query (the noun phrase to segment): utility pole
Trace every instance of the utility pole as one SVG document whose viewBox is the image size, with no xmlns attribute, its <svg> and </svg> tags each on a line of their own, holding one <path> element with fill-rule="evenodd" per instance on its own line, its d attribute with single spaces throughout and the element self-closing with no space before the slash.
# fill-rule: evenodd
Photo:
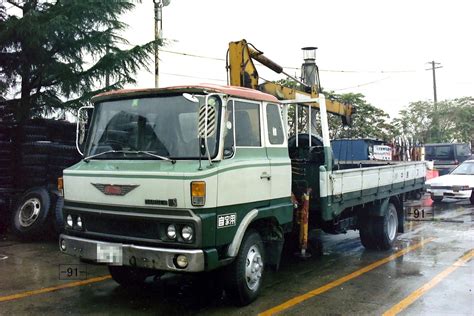
<svg viewBox="0 0 474 316">
<path fill-rule="evenodd" d="M 434 61 L 432 61 L 427 63 L 427 64 L 431 64 L 431 68 L 425 70 L 432 70 L 433 82 L 434 104 L 434 106 L 433 111 L 434 109 L 433 118 L 433 124 L 434 130 L 432 134 L 433 135 L 433 139 L 438 143 L 440 139 L 439 134 L 439 121 L 437 103 L 437 95 L 436 78 L 436 74 L 435 70 L 443 67 L 438 63 Z"/>
<path fill-rule="evenodd" d="M 170 0 L 153 0 L 154 6 L 154 12 L 155 14 L 154 18 L 155 22 L 154 26 L 155 34 L 155 43 L 154 47 L 155 53 L 155 88 L 159 88 L 159 41 L 163 38 L 162 33 L 162 8 L 170 4 Z"/>
<path fill-rule="evenodd" d="M 155 22 L 154 26 L 155 30 L 155 42 L 154 46 L 155 54 L 155 88 L 159 88 L 159 41 L 161 37 L 162 19 L 162 12 L 163 2 L 160 0 L 153 0 L 154 4 Z"/>
</svg>

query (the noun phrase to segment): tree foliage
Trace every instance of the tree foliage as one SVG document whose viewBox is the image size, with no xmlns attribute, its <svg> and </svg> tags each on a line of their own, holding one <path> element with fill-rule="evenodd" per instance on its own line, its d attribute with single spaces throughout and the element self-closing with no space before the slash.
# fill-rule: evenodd
<svg viewBox="0 0 474 316">
<path fill-rule="evenodd" d="M 456 142 L 468 142 L 474 139 L 474 98 L 470 97 L 466 97 L 457 99 L 441 101 L 437 103 L 437 112 L 435 112 L 433 102 L 421 101 L 411 103 L 404 109 L 399 112 L 399 117 L 393 120 L 394 125 L 401 133 L 411 137 L 423 143 Z"/>
<path fill-rule="evenodd" d="M 120 0 L 57 0 L 53 1 L 31 0 L 8 0 L 7 4 L 12 7 L 6 12 L 4 1 L 0 8 L 0 93 L 8 99 L 7 103 L 13 107 L 19 121 L 46 113 L 56 108 L 72 109 L 84 105 L 91 96 L 102 91 L 121 88 L 124 84 L 135 83 L 134 75 L 141 68 L 146 68 L 154 48 L 154 41 L 138 46 L 122 48 L 129 43 L 119 35 L 128 25 L 120 21 L 120 15 L 130 11 L 135 5 L 130 1 Z M 109 76 L 111 84 L 104 88 L 105 76 Z"/>
<path fill-rule="evenodd" d="M 341 102 L 351 104 L 357 109 L 352 119 L 352 126 L 348 127 L 343 127 L 341 124 L 341 119 L 333 115 L 329 115 L 329 123 L 331 135 L 331 138 L 373 138 L 386 141 L 390 141 L 395 132 L 389 120 L 390 118 L 386 112 L 368 103 L 363 95 L 359 93 L 349 93 L 338 95 L 333 93 L 329 93 L 328 96 Z"/>
<path fill-rule="evenodd" d="M 354 105 L 357 113 L 353 114 L 353 122 L 351 127 L 343 127 L 341 119 L 339 116 L 328 114 L 329 131 L 331 139 L 338 138 L 374 138 L 389 141 L 393 137 L 394 129 L 389 121 L 389 115 L 384 111 L 368 103 L 363 95 L 359 93 L 355 94 L 356 93 L 337 94 L 333 92 L 323 92 L 327 98 Z M 307 107 L 300 106 L 298 109 L 298 129 L 299 133 L 308 133 L 309 113 Z M 295 122 L 296 108 L 295 104 L 288 107 L 288 123 L 290 135 L 295 134 L 296 128 L 296 120 Z M 311 119 L 312 133 L 317 134 L 321 134 L 320 119 L 318 110 L 311 110 Z M 276 82 L 290 88 L 298 88 L 298 84 L 290 79 L 284 79 Z"/>
</svg>

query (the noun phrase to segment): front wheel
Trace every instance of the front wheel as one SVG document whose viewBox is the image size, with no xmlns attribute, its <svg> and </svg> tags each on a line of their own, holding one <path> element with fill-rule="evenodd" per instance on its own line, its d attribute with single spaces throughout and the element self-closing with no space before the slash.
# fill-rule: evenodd
<svg viewBox="0 0 474 316">
<path fill-rule="evenodd" d="M 241 306 L 248 305 L 257 298 L 261 290 L 264 267 L 263 244 L 260 235 L 255 231 L 251 230 L 246 233 L 244 237 L 236 259 L 228 268 L 228 279 L 227 288 L 228 292 L 237 305 Z"/>
<path fill-rule="evenodd" d="M 139 287 L 145 283 L 145 279 L 151 274 L 145 269 L 128 267 L 126 266 L 114 266 L 110 265 L 108 268 L 111 275 L 114 280 L 121 285 L 128 288 L 135 287 Z"/>
<path fill-rule="evenodd" d="M 47 229 L 47 220 L 51 204 L 51 198 L 45 187 L 36 187 L 25 192 L 18 201 L 13 213 L 13 231 L 18 237 L 26 239 L 38 236 Z"/>
<path fill-rule="evenodd" d="M 474 190 L 473 190 L 470 197 L 470 203 L 474 205 Z"/>
<path fill-rule="evenodd" d="M 431 200 L 432 198 L 433 202 L 441 202 L 443 200 L 443 196 L 437 196 L 431 195 Z"/>
</svg>

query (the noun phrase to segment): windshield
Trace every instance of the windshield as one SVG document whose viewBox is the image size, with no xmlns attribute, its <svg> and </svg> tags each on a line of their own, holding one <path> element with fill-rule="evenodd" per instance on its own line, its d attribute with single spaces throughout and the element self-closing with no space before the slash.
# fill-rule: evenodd
<svg viewBox="0 0 474 316">
<path fill-rule="evenodd" d="M 451 172 L 451 174 L 466 175 L 474 175 L 474 162 L 470 162 L 465 162 L 461 164 L 455 169 Z"/>
<path fill-rule="evenodd" d="M 468 144 L 459 144 L 455 146 L 457 147 L 456 148 L 457 154 L 460 157 L 468 157 L 471 155 L 471 151 Z"/>
<path fill-rule="evenodd" d="M 426 150 L 426 152 L 425 156 L 427 160 L 454 160 L 454 156 L 453 147 L 452 145 L 440 145 L 438 146 L 426 146 L 425 152 Z"/>
<path fill-rule="evenodd" d="M 180 95 L 106 101 L 95 105 L 93 121 L 86 146 L 85 156 L 89 156 L 104 153 L 93 159 L 154 159 L 149 155 L 142 152 L 148 152 L 170 158 L 183 159 L 199 158 L 198 119 L 200 104 L 204 103 L 204 96 L 197 96 L 196 102 Z M 213 158 L 216 154 L 217 142 L 217 132 L 208 137 L 209 152 Z M 217 104 L 216 113 L 220 112 L 219 104 Z"/>
</svg>

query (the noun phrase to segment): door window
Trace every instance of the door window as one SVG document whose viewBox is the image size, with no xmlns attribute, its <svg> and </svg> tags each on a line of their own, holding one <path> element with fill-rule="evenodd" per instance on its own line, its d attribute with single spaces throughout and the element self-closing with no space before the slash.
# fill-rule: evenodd
<svg viewBox="0 0 474 316">
<path fill-rule="evenodd" d="M 279 145 L 284 143 L 284 137 L 282 124 L 280 114 L 280 110 L 278 105 L 272 104 L 268 104 L 266 113 L 267 117 L 267 123 L 268 135 L 270 144 L 275 145 Z"/>
<path fill-rule="evenodd" d="M 255 103 L 251 103 L 239 101 L 235 101 L 234 104 L 236 146 L 244 146 L 261 147 L 260 118 L 259 104 Z"/>
</svg>

